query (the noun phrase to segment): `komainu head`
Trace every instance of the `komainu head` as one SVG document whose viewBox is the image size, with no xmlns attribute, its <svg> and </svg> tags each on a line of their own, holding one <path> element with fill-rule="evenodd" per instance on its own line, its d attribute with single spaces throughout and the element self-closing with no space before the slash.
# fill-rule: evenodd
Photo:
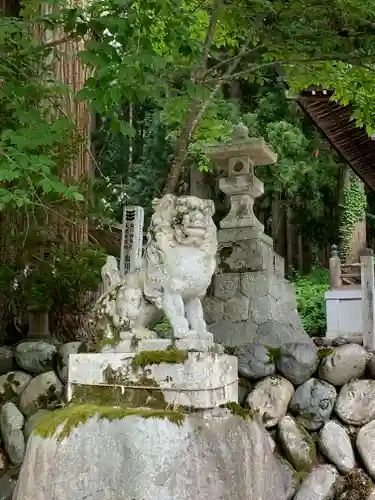
<svg viewBox="0 0 375 500">
<path fill-rule="evenodd" d="M 150 229 L 150 238 L 168 234 L 170 243 L 188 246 L 192 246 L 201 247 L 210 253 L 216 253 L 216 227 L 212 219 L 215 209 L 213 201 L 201 199 L 194 196 L 182 196 L 178 197 L 174 195 L 168 194 L 159 199 L 155 199 L 153 202 L 154 213 L 152 219 Z"/>
</svg>

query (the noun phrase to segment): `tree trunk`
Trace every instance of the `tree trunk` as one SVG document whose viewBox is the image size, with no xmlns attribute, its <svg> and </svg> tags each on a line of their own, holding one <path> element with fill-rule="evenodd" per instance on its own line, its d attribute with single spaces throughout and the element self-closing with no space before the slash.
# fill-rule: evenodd
<svg viewBox="0 0 375 500">
<path fill-rule="evenodd" d="M 205 105 L 199 100 L 193 100 L 185 120 L 182 126 L 180 134 L 178 137 L 174 150 L 175 151 L 171 166 L 163 192 L 163 194 L 174 193 L 177 191 L 184 168 L 184 163 L 187 157 L 189 144 L 198 124 L 200 118 L 202 107 Z"/>
<path fill-rule="evenodd" d="M 91 144 L 92 116 L 86 102 L 76 100 L 75 95 L 84 85 L 89 75 L 88 70 L 81 63 L 77 54 L 84 49 L 85 42 L 81 40 L 69 40 L 62 44 L 57 42 L 64 39 L 65 35 L 61 29 L 47 30 L 42 33 L 36 28 L 35 35 L 44 43 L 51 43 L 56 42 L 52 62 L 55 68 L 55 78 L 70 90 L 62 96 L 61 105 L 61 112 L 75 123 L 75 135 L 72 139 L 80 138 L 78 153 L 75 160 L 71 163 L 70 168 L 63 174 L 63 179 L 70 183 L 77 184 L 81 182 L 88 182 L 92 174 L 92 157 Z M 88 218 L 87 213 L 88 199 L 84 209 L 80 205 L 80 214 L 74 214 L 70 221 L 65 217 L 57 217 L 58 232 L 62 235 L 64 240 L 71 243 L 83 243 L 88 241 Z M 43 3 L 42 8 L 47 15 L 54 7 Z M 88 2 L 84 0 L 75 0 L 76 7 L 82 7 Z"/>
<path fill-rule="evenodd" d="M 0 0 L 0 13 L 5 16 L 15 17 L 19 16 L 20 10 L 20 0 Z"/>
</svg>

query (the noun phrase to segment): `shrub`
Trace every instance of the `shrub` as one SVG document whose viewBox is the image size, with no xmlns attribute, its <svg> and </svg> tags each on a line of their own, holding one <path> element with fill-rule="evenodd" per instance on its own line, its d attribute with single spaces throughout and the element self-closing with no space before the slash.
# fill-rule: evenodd
<svg viewBox="0 0 375 500">
<path fill-rule="evenodd" d="M 308 275 L 302 276 L 297 276 L 294 281 L 296 289 L 298 309 L 304 329 L 311 336 L 321 336 L 325 335 L 326 329 L 326 312 L 325 307 L 324 294 L 329 288 L 329 271 L 324 268 L 317 268 Z"/>
</svg>

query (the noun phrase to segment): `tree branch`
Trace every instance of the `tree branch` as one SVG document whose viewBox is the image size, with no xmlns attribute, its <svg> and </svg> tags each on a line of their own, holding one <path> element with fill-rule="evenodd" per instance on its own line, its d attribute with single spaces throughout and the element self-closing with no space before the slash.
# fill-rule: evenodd
<svg viewBox="0 0 375 500">
<path fill-rule="evenodd" d="M 171 168 L 162 194 L 172 193 L 175 192 L 178 186 L 188 152 L 188 147 L 199 123 L 205 113 L 207 108 L 214 98 L 224 82 L 236 68 L 247 49 L 250 42 L 247 42 L 240 50 L 239 57 L 234 60 L 225 73 L 212 90 L 210 96 L 204 101 L 195 98 L 191 102 L 188 113 L 183 123 L 180 134 L 176 143 Z"/>
<path fill-rule="evenodd" d="M 217 22 L 217 12 L 222 6 L 224 0 L 216 0 L 215 4 L 212 9 L 207 29 L 203 46 L 203 53 L 201 61 L 197 70 L 193 78 L 193 81 L 198 82 L 204 77 L 206 72 L 208 59 L 211 46 L 215 33 L 216 26 Z"/>
<path fill-rule="evenodd" d="M 50 41 L 43 44 L 43 47 L 47 48 L 51 48 L 68 42 L 73 41 L 75 38 L 70 35 L 68 35 L 59 39 Z"/>
<path fill-rule="evenodd" d="M 316 58 L 289 60 L 284 60 L 274 61 L 253 65 L 244 70 L 235 73 L 225 74 L 216 78 L 211 78 L 205 81 L 206 84 L 213 83 L 220 83 L 220 85 L 233 79 L 242 77 L 255 72 L 259 70 L 276 67 L 291 66 L 298 64 L 309 64 L 315 62 L 327 62 L 331 61 L 344 62 L 369 69 L 368 65 L 363 65 L 361 56 L 357 55 L 353 55 L 345 57 L 340 57 L 336 55 L 328 56 L 321 56 Z M 375 57 L 375 54 L 371 54 L 365 57 L 368 58 Z"/>
<path fill-rule="evenodd" d="M 237 55 L 227 59 L 221 61 L 207 70 L 205 76 L 209 75 L 210 74 L 223 66 L 227 65 L 227 64 L 232 62 L 246 57 L 251 56 L 256 53 L 260 50 L 267 47 L 267 44 L 261 44 L 248 51 L 244 53 L 237 54 Z"/>
</svg>

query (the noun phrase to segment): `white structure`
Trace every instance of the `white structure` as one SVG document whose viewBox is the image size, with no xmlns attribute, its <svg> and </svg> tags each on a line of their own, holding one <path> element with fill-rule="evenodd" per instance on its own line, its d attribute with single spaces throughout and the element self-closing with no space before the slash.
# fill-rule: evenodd
<svg viewBox="0 0 375 500">
<path fill-rule="evenodd" d="M 352 334 L 360 334 L 363 338 L 363 344 L 365 348 L 371 351 L 375 351 L 375 312 L 374 269 L 374 254 L 372 249 L 364 249 L 360 258 L 360 264 L 341 264 L 337 251 L 337 247 L 334 245 L 330 264 L 331 290 L 325 294 L 327 323 L 327 331 L 326 335 L 330 338 L 350 336 Z M 347 268 L 356 268 L 360 267 L 360 286 L 342 286 L 342 279 L 341 270 Z"/>
<path fill-rule="evenodd" d="M 327 322 L 327 326 L 326 337 L 333 338 L 355 334 L 360 334 L 362 331 L 362 293 L 361 288 L 344 287 L 336 290 L 331 290 L 325 293 L 326 312 Z"/>
<path fill-rule="evenodd" d="M 123 278 L 126 274 L 135 272 L 135 271 L 140 269 L 142 261 L 143 233 L 144 219 L 144 211 L 142 207 L 138 206 L 132 206 L 130 207 L 124 206 L 123 211 L 123 218 L 121 232 L 121 245 L 120 268 L 120 276 Z"/>
</svg>

